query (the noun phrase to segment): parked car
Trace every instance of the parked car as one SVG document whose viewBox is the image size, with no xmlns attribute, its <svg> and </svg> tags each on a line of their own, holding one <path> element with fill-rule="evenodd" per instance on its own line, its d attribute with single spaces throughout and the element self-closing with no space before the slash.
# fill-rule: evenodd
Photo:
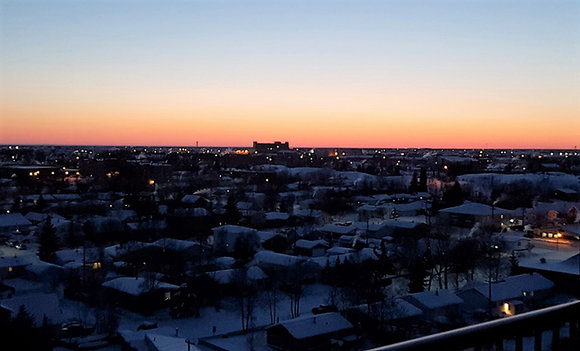
<svg viewBox="0 0 580 351">
<path fill-rule="evenodd" d="M 312 313 L 315 314 L 321 314 L 331 312 L 338 312 L 338 308 L 334 305 L 319 305 L 319 306 L 312 308 Z"/>
<path fill-rule="evenodd" d="M 145 330 L 157 328 L 158 326 L 156 322 L 154 322 L 144 321 L 144 322 L 140 324 L 137 328 L 137 331 L 141 330 Z"/>
</svg>

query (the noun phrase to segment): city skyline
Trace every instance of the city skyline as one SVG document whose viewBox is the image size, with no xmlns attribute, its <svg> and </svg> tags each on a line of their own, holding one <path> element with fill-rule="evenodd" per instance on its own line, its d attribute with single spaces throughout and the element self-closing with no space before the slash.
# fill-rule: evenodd
<svg viewBox="0 0 580 351">
<path fill-rule="evenodd" d="M 456 1 L 367 2 L 289 1 L 271 3 L 259 1 L 176 2 L 90 1 L 81 3 L 68 1 L 1 1 L 0 30 L 0 87 L 0 144 L 145 145 L 205 145 L 236 146 L 249 145 L 253 141 L 287 140 L 297 147 L 440 148 L 489 148 L 574 149 L 580 139 L 580 20 L 580 3 L 565 1 L 460 2 Z"/>
</svg>

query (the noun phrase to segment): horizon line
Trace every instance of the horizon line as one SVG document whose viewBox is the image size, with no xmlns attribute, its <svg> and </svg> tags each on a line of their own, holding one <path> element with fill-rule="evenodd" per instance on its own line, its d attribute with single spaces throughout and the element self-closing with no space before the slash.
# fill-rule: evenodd
<svg viewBox="0 0 580 351">
<path fill-rule="evenodd" d="M 420 150 L 532 150 L 536 151 L 541 150 L 578 150 L 576 145 L 574 148 L 536 148 L 524 147 L 520 148 L 508 147 L 430 147 L 432 146 L 420 147 L 409 146 L 403 147 L 381 147 L 365 146 L 361 147 L 331 146 L 291 146 L 290 149 L 370 149 L 386 149 L 409 150 L 413 149 Z M 185 148 L 250 148 L 254 146 L 226 145 L 168 145 L 127 144 L 78 144 L 74 143 L 68 144 L 45 144 L 23 143 L 13 143 L 9 144 L 1 143 L 0 147 L 21 146 L 31 147 L 36 146 L 69 147 L 79 146 L 92 147 L 140 147 L 163 148 L 172 148 L 176 147 Z M 278 141 L 273 141 L 271 142 L 259 142 L 262 143 L 273 143 Z"/>
</svg>

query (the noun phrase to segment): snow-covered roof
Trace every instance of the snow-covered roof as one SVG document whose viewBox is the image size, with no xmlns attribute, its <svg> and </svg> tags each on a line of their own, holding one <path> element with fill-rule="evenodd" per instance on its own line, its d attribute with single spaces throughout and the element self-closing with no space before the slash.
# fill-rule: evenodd
<svg viewBox="0 0 580 351">
<path fill-rule="evenodd" d="M 304 339 L 349 330 L 353 328 L 352 324 L 338 313 L 333 312 L 311 316 L 307 316 L 281 322 L 269 328 L 273 328 L 280 326 L 287 330 L 295 339 Z"/>
<path fill-rule="evenodd" d="M 240 210 L 250 210 L 254 206 L 253 202 L 245 201 L 240 201 L 236 203 L 236 207 Z"/>
<path fill-rule="evenodd" d="M 254 257 L 254 261 L 258 264 L 262 264 L 280 266 L 291 266 L 303 262 L 305 258 L 283 254 L 282 254 L 267 250 L 263 250 L 256 253 Z"/>
<path fill-rule="evenodd" d="M 565 232 L 569 234 L 576 235 L 580 235 L 580 223 L 576 223 L 578 224 L 570 224 L 563 227 L 561 229 Z"/>
<path fill-rule="evenodd" d="M 192 241 L 175 239 L 171 238 L 162 238 L 152 243 L 152 245 L 157 247 L 164 248 L 175 251 L 180 251 L 187 250 L 193 247 L 201 245 L 199 243 Z"/>
<path fill-rule="evenodd" d="M 453 293 L 448 290 L 443 289 L 436 291 L 428 291 L 417 293 L 407 295 L 411 297 L 416 301 L 428 309 L 435 309 L 450 306 L 462 304 L 463 300 Z"/>
<path fill-rule="evenodd" d="M 30 257 L 24 256 L 1 256 L 0 259 L 0 268 L 26 266 L 31 264 L 31 260 Z"/>
<path fill-rule="evenodd" d="M 350 248 L 340 247 L 332 247 L 326 251 L 327 255 L 339 255 L 346 254 L 354 252 L 354 249 Z"/>
<path fill-rule="evenodd" d="M 200 349 L 194 345 L 186 343 L 186 339 L 177 337 L 172 337 L 158 334 L 146 333 L 145 337 L 148 343 L 153 349 L 155 351 L 199 351 Z"/>
<path fill-rule="evenodd" d="M 349 262 L 354 263 L 359 263 L 363 262 L 367 260 L 379 260 L 373 249 L 369 248 L 364 248 L 359 251 L 355 251 L 350 253 L 342 254 L 337 254 L 330 256 L 325 256 L 308 258 L 308 262 L 315 263 L 322 268 L 328 264 L 332 267 L 336 266 L 337 259 L 342 263 L 348 260 Z"/>
<path fill-rule="evenodd" d="M 181 202 L 184 203 L 193 204 L 197 202 L 198 200 L 202 199 L 206 200 L 204 198 L 198 195 L 189 194 L 182 197 Z"/>
<path fill-rule="evenodd" d="M 55 258 L 56 263 L 63 264 L 71 262 L 83 263 L 83 249 L 81 246 L 80 248 L 68 249 L 59 250 L 55 252 L 56 260 Z M 87 248 L 86 253 L 85 260 L 88 261 L 97 259 L 98 255 L 98 252 L 96 248 Z"/>
<path fill-rule="evenodd" d="M 131 277 L 120 277 L 103 283 L 102 285 L 108 288 L 122 292 L 131 295 L 135 296 L 139 296 L 152 290 L 177 290 L 179 287 L 175 285 L 163 282 L 154 282 L 150 287 L 145 278 L 139 277 L 135 278 Z"/>
<path fill-rule="evenodd" d="M 392 320 L 419 316 L 423 314 L 421 310 L 412 304 L 400 298 L 394 299 L 393 314 Z"/>
<path fill-rule="evenodd" d="M 269 221 L 280 220 L 284 221 L 289 219 L 289 215 L 288 213 L 278 212 L 267 212 L 265 215 L 265 219 Z"/>
<path fill-rule="evenodd" d="M 243 273 L 243 269 L 229 269 L 211 272 L 207 273 L 209 277 L 215 281 L 220 284 L 229 284 L 234 282 L 238 277 L 242 277 L 247 280 L 256 281 L 267 279 L 269 277 L 259 267 L 255 266 L 251 266 Z"/>
<path fill-rule="evenodd" d="M 421 201 L 415 201 L 410 203 L 396 204 L 394 206 L 397 210 L 402 212 L 409 211 L 418 211 L 426 208 L 425 202 Z"/>
<path fill-rule="evenodd" d="M 24 216 L 20 213 L 11 213 L 9 214 L 0 214 L 0 228 L 21 227 L 26 226 L 30 226 L 31 222 Z"/>
<path fill-rule="evenodd" d="M 215 259 L 215 263 L 217 267 L 224 268 L 228 268 L 232 266 L 235 262 L 235 258 L 227 256 L 223 256 Z"/>
<path fill-rule="evenodd" d="M 462 215 L 485 216 L 491 216 L 492 214 L 497 215 L 503 214 L 508 215 L 513 215 L 513 211 L 509 210 L 503 209 L 496 207 L 493 210 L 491 206 L 484 204 L 467 201 L 465 201 L 464 204 L 457 206 L 444 209 L 440 210 L 441 213 L 457 214 Z"/>
<path fill-rule="evenodd" d="M 419 222 L 399 220 L 395 220 L 393 221 L 389 221 L 382 224 L 382 228 L 392 228 L 409 229 L 413 229 L 419 226 L 424 224 L 423 222 Z"/>
<path fill-rule="evenodd" d="M 255 229 L 247 227 L 235 225 L 222 225 L 211 229 L 215 232 L 214 233 L 218 231 L 223 231 L 232 234 L 242 234 L 256 231 Z"/>
<path fill-rule="evenodd" d="M 134 210 L 130 210 L 124 209 L 126 210 L 113 210 L 109 211 L 108 215 L 109 217 L 113 217 L 118 219 L 121 221 L 125 221 L 131 218 L 134 218 L 138 216 Z"/>
<path fill-rule="evenodd" d="M 326 232 L 344 235 L 345 234 L 350 234 L 354 233 L 357 229 L 357 227 L 355 226 L 348 226 L 333 224 L 327 224 L 317 229 Z"/>
<path fill-rule="evenodd" d="M 547 258 L 542 261 L 539 257 L 535 257 L 527 259 L 523 259 L 519 262 L 519 266 L 530 269 L 536 269 L 540 271 L 544 271 L 555 272 L 572 275 L 580 275 L 580 254 L 576 254 L 564 260 L 560 260 Z"/>
<path fill-rule="evenodd" d="M 177 215 L 181 216 L 202 217 L 208 216 L 210 214 L 209 211 L 204 208 L 198 207 L 194 207 L 196 208 L 180 208 L 175 210 L 174 213 Z"/>
<path fill-rule="evenodd" d="M 47 199 L 50 199 L 51 196 L 55 201 L 77 201 L 81 200 L 81 196 L 78 194 L 52 194 L 50 195 L 44 195 L 42 196 L 47 196 Z"/>
<path fill-rule="evenodd" d="M 309 240 L 301 239 L 296 241 L 295 246 L 296 248 L 307 249 L 307 250 L 312 249 L 318 246 L 329 247 L 328 243 L 324 240 Z"/>
<path fill-rule="evenodd" d="M 492 287 L 491 297 L 492 301 L 504 301 L 520 297 L 522 297 L 524 292 L 528 293 L 534 291 L 538 291 L 550 289 L 554 287 L 554 283 L 537 273 L 531 273 L 529 274 L 523 274 L 506 278 L 505 281 L 494 283 L 492 283 L 491 289 Z M 485 282 L 477 285 L 473 288 L 486 298 L 489 299 L 489 286 Z"/>
<path fill-rule="evenodd" d="M 8 310 L 15 316 L 18 312 L 20 306 L 24 306 L 27 312 L 31 314 L 34 317 L 36 326 L 40 326 L 45 315 L 50 321 L 57 323 L 63 319 L 63 313 L 60 307 L 60 304 L 56 294 L 52 293 L 48 294 L 39 294 L 0 300 L 0 306 Z"/>
<path fill-rule="evenodd" d="M 295 209 L 293 212 L 293 216 L 300 217 L 312 217 L 316 218 L 321 216 L 322 215 L 322 211 L 318 210 L 306 209 Z"/>
<path fill-rule="evenodd" d="M 25 269 L 29 272 L 35 275 L 40 276 L 41 276 L 51 271 L 61 272 L 62 271 L 62 267 L 54 264 L 38 260 L 38 261 L 26 266 Z"/>
<path fill-rule="evenodd" d="M 52 223 L 55 223 L 54 219 L 58 222 L 58 221 L 62 221 L 66 220 L 65 218 L 55 213 L 44 213 L 32 212 L 28 212 L 25 216 L 29 221 L 36 222 L 40 222 L 45 221 L 49 216 L 53 219 Z"/>
<path fill-rule="evenodd" d="M 140 249 L 151 244 L 137 241 L 131 241 L 133 242 L 128 242 L 122 245 L 121 244 L 117 244 L 104 248 L 104 254 L 106 258 L 116 259 L 126 254 Z"/>
<path fill-rule="evenodd" d="M 258 233 L 257 233 L 260 239 L 260 242 L 263 243 L 273 238 L 278 235 L 277 233 L 269 231 L 258 231 Z"/>
<path fill-rule="evenodd" d="M 17 295 L 29 294 L 31 292 L 41 292 L 45 287 L 45 285 L 39 282 L 34 281 L 26 279 L 16 278 L 11 279 L 3 279 L 2 282 L 3 285 L 13 288 Z"/>
<path fill-rule="evenodd" d="M 410 303 L 401 298 L 396 298 L 389 304 L 385 304 L 384 303 L 382 307 L 380 302 L 378 302 L 370 305 L 374 310 L 382 308 L 383 312 L 382 320 L 390 320 L 392 321 L 400 319 L 415 317 L 420 316 L 423 314 L 422 310 Z M 365 313 L 369 313 L 369 305 L 367 304 L 356 307 L 360 310 Z"/>
<path fill-rule="evenodd" d="M 167 224 L 166 221 L 161 219 L 162 220 L 150 220 L 142 222 L 128 223 L 126 224 L 128 228 L 135 231 L 140 230 L 162 230 L 167 228 Z"/>
</svg>

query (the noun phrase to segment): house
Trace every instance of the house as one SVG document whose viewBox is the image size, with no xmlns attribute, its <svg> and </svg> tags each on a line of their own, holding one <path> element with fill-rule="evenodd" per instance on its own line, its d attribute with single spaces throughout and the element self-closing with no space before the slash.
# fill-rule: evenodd
<svg viewBox="0 0 580 351">
<path fill-rule="evenodd" d="M 259 266 L 264 269 L 268 270 L 287 269 L 293 266 L 298 265 L 306 261 L 304 258 L 295 256 L 278 253 L 266 250 L 258 251 L 254 256 L 254 262 Z"/>
<path fill-rule="evenodd" d="M 238 283 L 242 283 L 251 282 L 255 284 L 258 284 L 265 281 L 269 277 L 257 266 L 252 266 L 247 269 L 239 268 L 241 269 L 228 269 L 217 271 L 211 272 L 207 272 L 208 276 L 217 283 L 221 285 L 230 285 Z"/>
<path fill-rule="evenodd" d="M 376 238 L 381 238 L 385 236 L 398 237 L 409 237 L 418 238 L 423 237 L 427 234 L 428 230 L 428 226 L 424 223 L 420 222 L 408 221 L 388 221 L 381 225 L 380 228 L 370 235 Z"/>
<path fill-rule="evenodd" d="M 580 240 L 580 223 L 575 223 L 577 224 L 570 224 L 565 226 L 561 228 L 561 230 L 566 237 L 574 238 L 578 240 Z"/>
<path fill-rule="evenodd" d="M 333 239 L 337 239 L 344 235 L 354 235 L 357 231 L 358 227 L 353 225 L 329 224 L 327 224 L 317 229 L 323 233 L 324 233 L 326 237 Z"/>
<path fill-rule="evenodd" d="M 328 243 L 323 240 L 307 240 L 301 239 L 296 241 L 294 250 L 295 254 L 304 256 L 317 257 L 325 255 L 326 251 L 329 247 Z"/>
<path fill-rule="evenodd" d="M 182 197 L 181 202 L 184 205 L 190 207 L 200 207 L 207 208 L 208 204 L 209 204 L 208 200 L 203 197 L 199 195 L 191 194 L 189 194 Z"/>
<path fill-rule="evenodd" d="M 201 245 L 197 242 L 185 240 L 181 240 L 170 238 L 162 238 L 152 243 L 151 245 L 161 248 L 174 254 L 182 256 L 185 259 L 198 259 L 201 254 Z"/>
<path fill-rule="evenodd" d="M 279 233 L 272 232 L 268 231 L 259 231 L 258 234 L 262 248 L 266 250 L 269 250 L 277 252 L 281 252 L 285 251 L 288 247 L 288 240 L 286 236 Z"/>
<path fill-rule="evenodd" d="M 250 247 L 258 248 L 260 245 L 260 239 L 257 233 L 257 230 L 246 227 L 234 225 L 225 225 L 213 228 L 213 244 L 214 252 L 219 253 L 233 253 L 238 240 L 247 240 Z"/>
<path fill-rule="evenodd" d="M 490 287 L 488 283 L 478 283 L 472 286 L 468 286 L 458 293 L 458 296 L 464 300 L 464 309 L 473 311 L 478 310 L 485 310 L 489 308 L 491 300 L 492 314 L 496 316 L 508 316 L 520 313 L 524 311 L 525 303 L 534 300 L 540 300 L 546 297 L 550 290 L 554 287 L 554 283 L 537 273 L 528 273 L 509 277 L 500 282 L 495 282 L 491 284 L 491 299 L 490 296 Z"/>
<path fill-rule="evenodd" d="M 32 224 L 26 217 L 19 213 L 10 213 L 8 214 L 0 214 L 0 234 L 21 233 L 27 233 L 31 228 Z"/>
<path fill-rule="evenodd" d="M 353 343 L 356 339 L 353 325 L 338 313 L 332 312 L 311 316 L 307 316 L 281 322 L 267 328 L 267 343 L 273 348 L 280 350 L 327 350 L 331 349 L 331 340 L 342 341 L 342 345 L 346 346 Z"/>
<path fill-rule="evenodd" d="M 35 327 L 39 327 L 43 325 L 45 318 L 49 324 L 60 324 L 65 318 L 56 294 L 51 293 L 49 294 L 37 294 L 7 299 L 0 300 L 0 320 L 6 321 L 18 315 L 19 309 L 23 306 L 26 311 L 32 316 L 34 320 L 33 322 Z"/>
<path fill-rule="evenodd" d="M 518 269 L 524 272 L 537 272 L 546 277 L 552 281 L 557 283 L 560 289 L 572 292 L 580 293 L 580 252 L 565 259 L 556 259 L 540 257 L 535 256 L 521 259 L 518 265 Z"/>
<path fill-rule="evenodd" d="M 510 251 L 516 251 L 529 250 L 533 247 L 529 238 L 519 235 L 509 235 L 505 234 L 500 237 L 502 242 L 504 243 L 505 250 L 509 252 Z"/>
<path fill-rule="evenodd" d="M 124 228 L 122 222 L 118 218 L 112 217 L 93 216 L 86 221 L 83 226 L 84 231 L 87 233 L 87 237 L 92 240 L 103 241 L 108 241 L 114 239 L 118 239 L 120 235 L 124 233 Z"/>
<path fill-rule="evenodd" d="M 424 201 L 413 201 L 415 202 L 397 204 L 393 205 L 393 208 L 396 209 L 398 216 L 403 217 L 411 216 L 410 217 L 419 215 L 425 213 L 427 206 Z"/>
<path fill-rule="evenodd" d="M 28 257 L 24 256 L 12 256 L 14 257 L 6 256 L 0 256 L 0 279 L 11 278 L 21 276 L 26 273 L 26 267 L 31 264 L 32 260 Z"/>
<path fill-rule="evenodd" d="M 464 303 L 462 299 L 448 290 L 442 289 L 443 290 L 428 291 L 406 295 L 407 296 L 402 297 L 405 301 L 409 302 L 423 311 L 425 318 L 430 319 L 435 319 L 448 316 L 459 315 L 461 311 L 461 305 Z"/>
<path fill-rule="evenodd" d="M 287 213 L 283 212 L 269 212 L 265 213 L 265 226 L 270 227 L 279 227 L 285 225 L 288 221 L 290 217 L 291 216 Z"/>
<path fill-rule="evenodd" d="M 508 220 L 516 215 L 514 211 L 491 206 L 484 204 L 466 201 L 461 205 L 443 209 L 439 211 L 441 220 L 448 225 L 471 228 L 477 222 L 481 223 L 487 221 L 492 222 L 496 227 L 500 227 L 502 223 L 505 224 Z"/>
<path fill-rule="evenodd" d="M 102 283 L 102 286 L 108 289 L 111 295 L 110 297 L 112 301 L 117 301 L 126 308 L 139 313 L 148 314 L 159 308 L 166 306 L 168 302 L 172 297 L 172 293 L 178 290 L 179 286 L 163 282 L 160 282 L 154 279 L 148 279 L 141 277 L 120 277 Z"/>
<path fill-rule="evenodd" d="M 349 320 L 361 323 L 361 325 L 368 324 L 376 325 L 377 322 L 383 323 L 387 323 L 391 325 L 399 325 L 407 327 L 413 322 L 417 321 L 423 314 L 422 310 L 410 303 L 400 298 L 397 298 L 390 301 L 375 302 L 375 303 L 356 306 L 347 310 L 347 315 Z"/>
</svg>

